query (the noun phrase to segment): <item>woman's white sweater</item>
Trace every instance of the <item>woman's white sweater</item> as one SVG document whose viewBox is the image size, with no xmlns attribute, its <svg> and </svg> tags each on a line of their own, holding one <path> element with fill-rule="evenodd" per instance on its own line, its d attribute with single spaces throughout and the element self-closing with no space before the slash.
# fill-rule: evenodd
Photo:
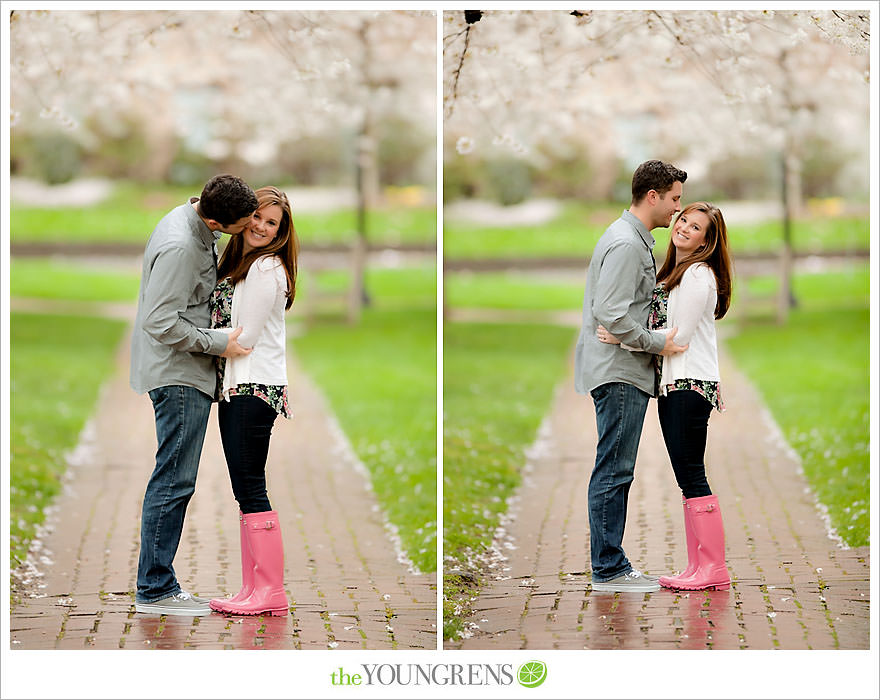
<svg viewBox="0 0 880 700">
<path fill-rule="evenodd" d="M 660 384 L 661 388 L 680 379 L 693 379 L 713 381 L 720 381 L 717 353 L 717 343 L 714 314 L 717 301 L 717 284 L 714 274 L 708 264 L 698 263 L 687 268 L 678 286 L 669 293 L 667 313 L 667 328 L 678 327 L 674 343 L 678 345 L 689 345 L 686 351 L 663 359 L 663 368 Z"/>
<path fill-rule="evenodd" d="M 269 385 L 287 385 L 285 314 L 287 279 L 281 262 L 276 256 L 265 256 L 258 259 L 252 264 L 246 277 L 235 285 L 231 309 L 231 324 L 233 329 L 241 326 L 242 332 L 237 340 L 242 347 L 254 349 L 248 355 L 227 359 L 222 390 L 223 397 L 228 399 L 228 390 L 244 383 L 255 383 Z"/>
</svg>

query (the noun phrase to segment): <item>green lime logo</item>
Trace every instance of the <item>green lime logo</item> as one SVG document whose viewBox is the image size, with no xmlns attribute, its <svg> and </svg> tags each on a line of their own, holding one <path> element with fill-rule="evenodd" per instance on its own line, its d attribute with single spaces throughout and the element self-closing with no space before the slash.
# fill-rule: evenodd
<svg viewBox="0 0 880 700">
<path fill-rule="evenodd" d="M 521 665 L 518 670 L 517 677 L 519 682 L 523 687 L 530 688 L 534 688 L 540 686 L 545 680 L 547 676 L 547 665 L 540 661 L 530 661 Z"/>
</svg>

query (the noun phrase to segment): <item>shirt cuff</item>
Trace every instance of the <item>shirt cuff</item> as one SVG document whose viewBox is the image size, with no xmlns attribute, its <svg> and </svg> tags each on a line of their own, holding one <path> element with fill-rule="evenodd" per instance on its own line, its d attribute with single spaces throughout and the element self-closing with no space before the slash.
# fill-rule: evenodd
<svg viewBox="0 0 880 700">
<path fill-rule="evenodd" d="M 667 335 L 666 331 L 662 330 L 651 331 L 652 339 L 651 345 L 648 351 L 654 354 L 660 354 L 665 346 Z"/>
<path fill-rule="evenodd" d="M 206 331 L 210 342 L 209 348 L 207 349 L 206 354 L 216 355 L 219 356 L 225 351 L 228 340 L 228 335 L 232 329 L 212 329 Z"/>
</svg>

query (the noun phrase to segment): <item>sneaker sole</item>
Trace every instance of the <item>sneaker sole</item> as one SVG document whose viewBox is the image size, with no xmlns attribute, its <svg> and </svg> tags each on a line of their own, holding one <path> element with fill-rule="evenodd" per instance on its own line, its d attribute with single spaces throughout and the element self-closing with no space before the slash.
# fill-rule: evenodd
<svg viewBox="0 0 880 700">
<path fill-rule="evenodd" d="M 610 585 L 599 583 L 591 584 L 591 590 L 598 592 L 633 593 L 639 593 L 654 592 L 660 590 L 661 586 L 659 584 L 655 584 L 648 586 L 626 586 Z"/>
<path fill-rule="evenodd" d="M 183 608 L 159 607 L 147 604 L 145 605 L 136 604 L 135 609 L 136 613 L 162 615 L 167 615 L 188 616 L 193 617 L 207 615 L 212 613 L 211 607 L 203 607 L 187 609 Z"/>
</svg>

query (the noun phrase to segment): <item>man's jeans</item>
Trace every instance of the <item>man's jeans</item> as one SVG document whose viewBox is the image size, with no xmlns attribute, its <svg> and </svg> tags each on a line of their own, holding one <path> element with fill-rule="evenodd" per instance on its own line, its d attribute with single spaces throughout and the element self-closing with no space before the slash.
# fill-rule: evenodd
<svg viewBox="0 0 880 700">
<path fill-rule="evenodd" d="M 154 408 L 158 446 L 155 468 L 147 486 L 142 509 L 141 536 L 136 598 L 138 602 L 154 602 L 176 593 L 180 590 L 172 565 L 180 540 L 187 506 L 194 492 L 198 467 L 212 401 L 209 396 L 192 387 L 175 385 L 157 388 L 149 392 Z"/>
<path fill-rule="evenodd" d="M 636 458 L 649 396 L 635 386 L 625 383 L 615 382 L 601 385 L 591 391 L 595 406 L 598 434 L 596 461 L 589 484 L 588 495 L 592 574 L 593 582 L 604 582 L 629 572 L 632 568 L 622 548 L 629 489 L 633 480 Z"/>
</svg>

